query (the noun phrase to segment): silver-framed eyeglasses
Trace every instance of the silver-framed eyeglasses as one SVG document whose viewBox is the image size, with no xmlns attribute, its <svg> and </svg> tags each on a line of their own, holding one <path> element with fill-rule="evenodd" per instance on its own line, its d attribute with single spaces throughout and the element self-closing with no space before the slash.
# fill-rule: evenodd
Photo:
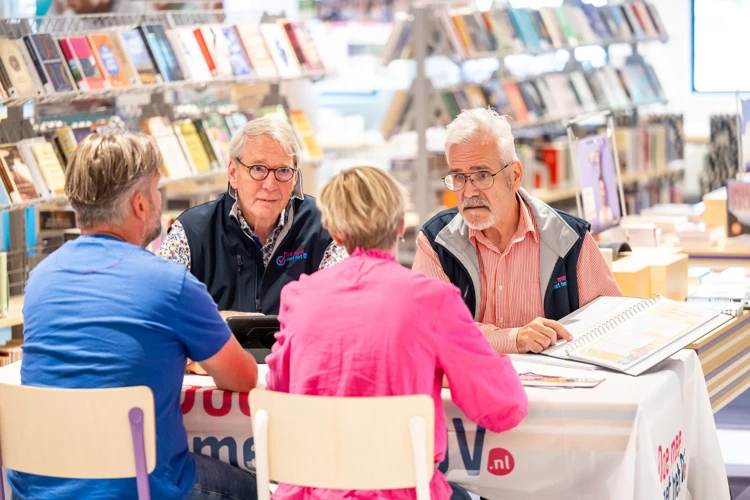
<svg viewBox="0 0 750 500">
<path fill-rule="evenodd" d="M 460 191 L 466 185 L 467 179 L 477 188 L 481 190 L 486 190 L 490 188 L 494 185 L 494 177 L 506 168 L 515 162 L 515 160 L 504 166 L 496 172 L 493 173 L 486 170 L 475 171 L 468 175 L 460 173 L 449 174 L 443 178 L 446 188 L 455 192 Z"/>
<path fill-rule="evenodd" d="M 259 181 L 264 181 L 272 170 L 276 180 L 280 182 L 289 182 L 294 176 L 297 169 L 292 167 L 288 167 L 284 166 L 276 168 L 269 168 L 263 165 L 246 165 L 238 158 L 234 158 L 239 164 L 247 169 L 252 179 Z"/>
</svg>

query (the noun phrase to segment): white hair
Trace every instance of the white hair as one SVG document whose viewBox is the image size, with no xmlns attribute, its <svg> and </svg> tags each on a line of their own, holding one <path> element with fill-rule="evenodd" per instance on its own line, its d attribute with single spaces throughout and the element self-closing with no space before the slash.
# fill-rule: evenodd
<svg viewBox="0 0 750 500">
<path fill-rule="evenodd" d="M 447 127 L 445 146 L 446 158 L 449 158 L 450 150 L 452 146 L 475 141 L 493 141 L 496 146 L 499 159 L 503 167 L 507 164 L 518 160 L 515 148 L 511 127 L 506 118 L 493 109 L 489 108 L 476 108 L 462 111 Z"/>
<path fill-rule="evenodd" d="M 287 123 L 277 116 L 270 115 L 249 121 L 231 138 L 230 145 L 230 155 L 232 159 L 242 158 L 247 142 L 259 136 L 266 136 L 276 141 L 280 146 L 284 152 L 293 158 L 296 166 L 299 156 L 300 150 L 299 145 L 293 131 Z"/>
</svg>

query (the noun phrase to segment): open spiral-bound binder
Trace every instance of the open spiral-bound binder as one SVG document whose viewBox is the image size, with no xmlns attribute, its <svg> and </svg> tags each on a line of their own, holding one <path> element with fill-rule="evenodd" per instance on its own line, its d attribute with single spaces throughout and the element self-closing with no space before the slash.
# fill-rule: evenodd
<svg viewBox="0 0 750 500">
<path fill-rule="evenodd" d="M 601 297 L 560 321 L 571 333 L 575 339 L 568 343 L 562 342 L 542 352 L 546 355 L 589 363 L 635 376 L 639 375 L 733 318 L 716 310 L 697 307 L 693 304 L 678 302 L 659 296 L 647 299 L 638 299 L 623 297 Z"/>
</svg>

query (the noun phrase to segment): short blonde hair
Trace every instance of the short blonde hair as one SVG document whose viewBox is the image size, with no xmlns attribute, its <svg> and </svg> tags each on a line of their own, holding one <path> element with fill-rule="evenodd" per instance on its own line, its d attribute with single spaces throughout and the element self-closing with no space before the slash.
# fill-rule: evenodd
<svg viewBox="0 0 750 500">
<path fill-rule="evenodd" d="M 79 143 L 71 156 L 65 174 L 65 193 L 76 214 L 78 227 L 87 228 L 103 225 L 119 226 L 125 223 L 128 214 L 125 205 L 136 191 L 144 189 L 146 184 L 156 176 L 160 176 L 163 168 L 163 159 L 154 139 L 143 134 L 113 132 L 101 134 L 95 132 Z"/>
<path fill-rule="evenodd" d="M 241 130 L 237 131 L 230 141 L 230 155 L 232 159 L 241 158 L 244 152 L 247 143 L 252 139 L 262 136 L 266 136 L 277 142 L 285 153 L 292 157 L 296 166 L 300 152 L 300 148 L 293 131 L 287 123 L 277 116 L 271 115 L 259 118 L 250 121 L 243 126 Z"/>
<path fill-rule="evenodd" d="M 318 202 L 322 215 L 322 224 L 331 234 L 342 240 L 346 249 L 350 252 L 357 248 L 390 250 L 396 242 L 404 218 L 404 197 L 402 187 L 387 173 L 375 167 L 362 166 L 344 170 L 336 175 L 322 188 Z"/>
</svg>

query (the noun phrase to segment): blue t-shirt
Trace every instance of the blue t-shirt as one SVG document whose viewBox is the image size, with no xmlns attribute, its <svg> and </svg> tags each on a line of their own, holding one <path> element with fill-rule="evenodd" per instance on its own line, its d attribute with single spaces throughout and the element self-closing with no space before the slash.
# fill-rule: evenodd
<svg viewBox="0 0 750 500">
<path fill-rule="evenodd" d="M 184 266 L 162 259 L 139 247 L 109 236 L 87 235 L 67 243 L 48 257 L 33 270 L 28 280 L 23 311 L 25 326 L 21 378 L 24 385 L 70 388 L 106 388 L 146 385 L 153 391 L 155 403 L 157 464 L 150 476 L 151 496 L 160 499 L 186 498 L 195 483 L 195 465 L 188 452 L 187 437 L 182 420 L 180 397 L 187 356 L 198 362 L 212 357 L 227 343 L 231 333 L 206 289 Z M 69 480 L 11 472 L 8 476 L 13 491 L 21 500 L 45 498 L 66 499 L 137 499 L 136 479 L 94 480 Z"/>
</svg>

